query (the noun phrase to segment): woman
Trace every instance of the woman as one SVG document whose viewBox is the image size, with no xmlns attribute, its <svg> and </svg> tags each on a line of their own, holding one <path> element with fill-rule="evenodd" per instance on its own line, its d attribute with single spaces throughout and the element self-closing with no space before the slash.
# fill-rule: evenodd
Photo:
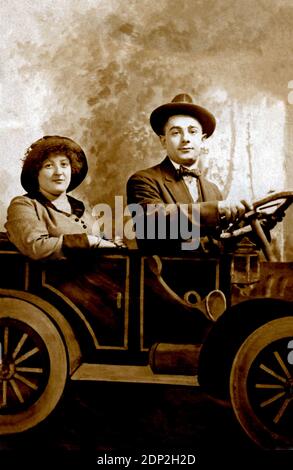
<svg viewBox="0 0 293 470">
<path fill-rule="evenodd" d="M 25 255 L 35 260 L 42 259 L 64 259 L 72 250 L 80 249 L 117 247 L 118 245 L 101 237 L 98 223 L 85 208 L 81 201 L 67 195 L 68 192 L 74 189 L 84 180 L 88 169 L 86 157 L 81 147 L 72 140 L 66 137 L 56 136 L 45 136 L 32 144 L 26 153 L 21 175 L 21 184 L 28 193 L 12 200 L 8 209 L 7 220 L 5 225 L 10 241 Z"/>
</svg>

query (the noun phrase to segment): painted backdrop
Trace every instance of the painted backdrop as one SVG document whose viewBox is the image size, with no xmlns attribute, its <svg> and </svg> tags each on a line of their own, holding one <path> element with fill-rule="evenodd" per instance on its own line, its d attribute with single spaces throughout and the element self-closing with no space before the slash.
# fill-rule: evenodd
<svg viewBox="0 0 293 470">
<path fill-rule="evenodd" d="M 179 91 L 192 94 L 197 103 L 210 109 L 217 117 L 217 128 L 213 137 L 207 141 L 208 152 L 201 163 L 208 176 L 218 184 L 226 197 L 259 198 L 271 190 L 293 189 L 293 106 L 288 99 L 293 72 L 291 65 L 293 37 L 293 5 L 291 0 L 60 0 L 9 0 L 0 0 L 1 61 L 0 76 L 0 189 L 0 230 L 3 230 L 7 205 L 12 197 L 23 192 L 19 182 L 21 159 L 26 148 L 35 140 L 46 134 L 57 134 L 69 136 L 81 144 L 89 159 L 89 177 L 75 193 L 92 205 L 102 201 L 113 206 L 115 195 L 125 196 L 125 183 L 130 174 L 136 170 L 156 163 L 164 156 L 157 138 L 149 126 L 149 115 L 155 107 L 171 100 Z M 293 240 L 290 231 L 293 219 L 292 210 L 284 225 L 274 232 L 281 259 L 293 259 Z"/>
</svg>

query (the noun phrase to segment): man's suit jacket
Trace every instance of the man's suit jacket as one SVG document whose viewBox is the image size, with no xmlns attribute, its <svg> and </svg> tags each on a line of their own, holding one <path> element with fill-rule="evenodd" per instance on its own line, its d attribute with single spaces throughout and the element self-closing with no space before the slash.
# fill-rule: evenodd
<svg viewBox="0 0 293 470">
<path fill-rule="evenodd" d="M 139 171 L 130 177 L 127 184 L 127 198 L 128 204 L 139 204 L 145 209 L 148 204 L 176 204 L 180 212 L 180 204 L 195 204 L 183 179 L 179 179 L 175 167 L 167 156 L 161 163 L 150 168 Z M 215 184 L 200 176 L 199 179 L 199 191 L 200 195 L 198 208 L 200 212 L 200 229 L 201 235 L 214 235 L 219 224 L 218 205 L 217 201 L 222 200 L 221 193 Z M 143 248 L 147 248 L 151 251 L 167 251 L 179 248 L 179 241 L 181 246 L 181 240 L 155 240 L 156 241 L 137 240 L 139 245 Z"/>
</svg>

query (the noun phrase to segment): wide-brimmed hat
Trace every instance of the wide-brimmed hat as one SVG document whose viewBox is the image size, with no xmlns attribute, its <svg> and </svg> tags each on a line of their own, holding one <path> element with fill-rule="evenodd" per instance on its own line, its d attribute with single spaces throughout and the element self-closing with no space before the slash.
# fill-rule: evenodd
<svg viewBox="0 0 293 470">
<path fill-rule="evenodd" d="M 36 191 L 36 173 L 32 171 L 34 167 L 39 167 L 39 163 L 43 161 L 49 153 L 62 152 L 66 153 L 68 150 L 72 152 L 76 155 L 78 164 L 74 166 L 74 170 L 71 175 L 71 180 L 67 191 L 71 191 L 81 184 L 87 174 L 88 168 L 86 156 L 84 152 L 80 146 L 70 138 L 61 136 L 53 135 L 55 136 L 45 136 L 33 143 L 27 150 L 24 159 L 21 176 L 21 184 L 28 193 Z"/>
<path fill-rule="evenodd" d="M 178 115 L 187 115 L 193 117 L 201 124 L 203 132 L 207 137 L 211 136 L 215 129 L 216 125 L 216 119 L 208 110 L 198 105 L 194 104 L 191 96 L 187 94 L 180 94 L 175 96 L 171 102 L 160 106 L 151 113 L 150 120 L 151 125 L 154 131 L 158 135 L 164 135 L 164 127 L 167 121 L 171 116 Z"/>
</svg>

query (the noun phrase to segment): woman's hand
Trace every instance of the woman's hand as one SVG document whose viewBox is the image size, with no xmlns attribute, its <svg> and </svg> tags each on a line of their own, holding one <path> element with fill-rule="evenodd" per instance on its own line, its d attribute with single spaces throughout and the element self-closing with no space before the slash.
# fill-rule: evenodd
<svg viewBox="0 0 293 470">
<path fill-rule="evenodd" d="M 123 241 L 121 237 L 115 237 L 114 241 L 104 239 L 101 237 L 90 235 L 88 235 L 88 237 L 89 243 L 91 248 L 127 248 L 127 247 L 123 242 Z"/>
<path fill-rule="evenodd" d="M 97 236 L 91 235 L 87 235 L 88 240 L 90 248 L 94 248 L 98 247 L 102 239 L 102 238 Z"/>
<path fill-rule="evenodd" d="M 101 240 L 99 244 L 98 243 L 97 248 L 117 248 L 116 244 L 113 241 L 109 240 L 108 240 L 101 238 Z"/>
<path fill-rule="evenodd" d="M 122 238 L 118 236 L 114 238 L 114 243 L 116 247 L 121 248 L 127 248 L 127 245 L 124 243 Z"/>
</svg>

